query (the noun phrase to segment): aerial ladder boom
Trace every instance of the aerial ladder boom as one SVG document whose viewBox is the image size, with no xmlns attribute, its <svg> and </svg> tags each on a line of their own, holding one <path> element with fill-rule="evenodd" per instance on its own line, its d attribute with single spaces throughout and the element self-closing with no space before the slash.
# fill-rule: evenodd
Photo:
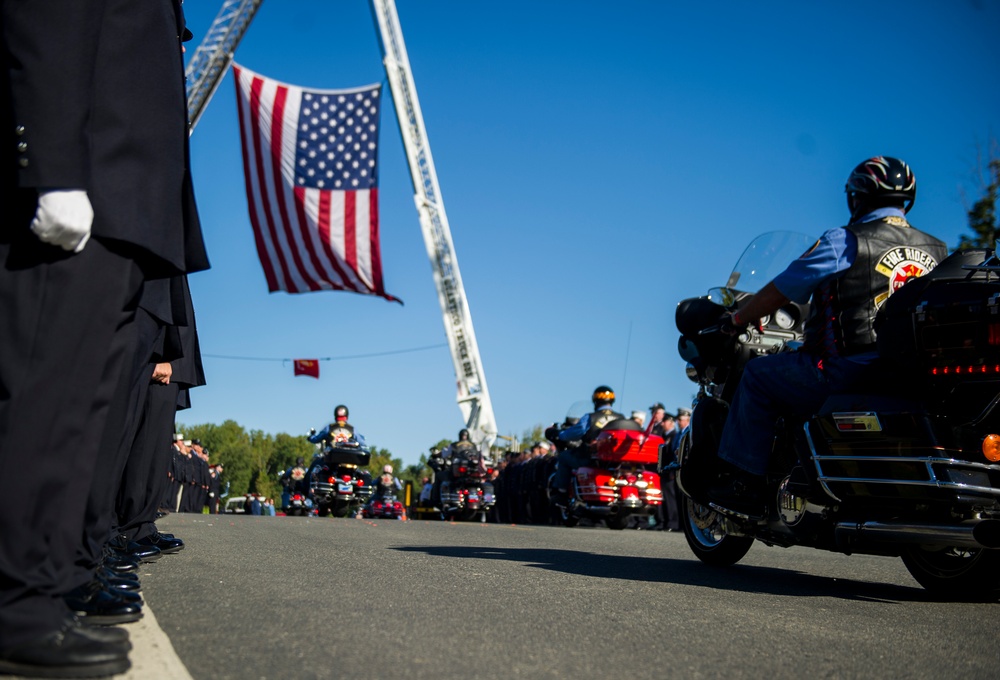
<svg viewBox="0 0 1000 680">
<path fill-rule="evenodd" d="M 457 380 L 457 400 L 473 440 L 482 445 L 492 445 L 497 435 L 497 427 L 450 230 L 412 74 L 394 0 L 369 0 L 379 33 L 383 62 L 392 94 L 414 188 L 414 197 L 444 319 L 445 330 L 453 361 Z"/>
<path fill-rule="evenodd" d="M 260 6 L 264 0 L 224 0 L 219 13 L 191 58 L 185 71 L 187 86 L 187 100 L 189 127 L 189 134 L 193 131 L 205 108 L 217 89 L 232 62 L 234 53 Z"/>
</svg>

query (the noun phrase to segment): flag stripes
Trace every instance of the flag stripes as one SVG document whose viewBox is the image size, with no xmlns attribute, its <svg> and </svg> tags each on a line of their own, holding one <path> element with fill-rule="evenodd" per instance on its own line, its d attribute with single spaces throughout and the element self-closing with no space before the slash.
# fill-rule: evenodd
<svg viewBox="0 0 1000 680">
<path fill-rule="evenodd" d="M 376 153 L 378 88 L 338 91 L 309 91 L 269 79 L 234 64 L 248 207 L 255 243 L 269 290 L 296 293 L 324 290 L 343 290 L 395 299 L 384 291 L 379 242 Z"/>
</svg>

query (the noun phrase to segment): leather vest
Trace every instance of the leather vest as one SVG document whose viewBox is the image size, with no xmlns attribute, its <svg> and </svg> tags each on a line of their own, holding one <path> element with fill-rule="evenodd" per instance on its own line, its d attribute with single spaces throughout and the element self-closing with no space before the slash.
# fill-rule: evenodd
<svg viewBox="0 0 1000 680">
<path fill-rule="evenodd" d="M 823 284 L 813 293 L 810 317 L 807 323 L 805 349 L 824 358 L 844 356 L 875 350 L 876 335 L 873 326 L 877 311 L 889 296 L 910 279 L 926 274 L 948 255 L 947 246 L 940 240 L 909 226 L 904 218 L 892 216 L 886 218 L 844 227 L 857 236 L 858 250 L 854 264 L 840 277 Z"/>
<path fill-rule="evenodd" d="M 606 425 L 612 421 L 625 418 L 625 416 L 608 408 L 605 408 L 596 410 L 590 414 L 589 430 L 583 435 L 583 441 L 586 443 L 592 442 Z"/>
<path fill-rule="evenodd" d="M 354 427 L 346 422 L 342 424 L 337 422 L 333 422 L 329 426 L 328 430 L 330 439 L 334 442 L 336 442 L 342 439 L 346 441 L 346 440 L 354 437 Z"/>
</svg>

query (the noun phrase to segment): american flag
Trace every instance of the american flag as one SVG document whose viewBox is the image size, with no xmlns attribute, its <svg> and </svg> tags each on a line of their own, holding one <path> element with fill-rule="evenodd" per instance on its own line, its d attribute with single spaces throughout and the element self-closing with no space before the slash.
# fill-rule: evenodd
<svg viewBox="0 0 1000 680">
<path fill-rule="evenodd" d="M 249 210 L 257 249 L 270 292 L 281 291 L 296 293 L 324 290 L 344 290 L 398 300 L 384 291 L 379 243 L 377 154 L 381 85 L 345 90 L 307 90 L 270 79 L 234 64 L 234 68 Z"/>
</svg>

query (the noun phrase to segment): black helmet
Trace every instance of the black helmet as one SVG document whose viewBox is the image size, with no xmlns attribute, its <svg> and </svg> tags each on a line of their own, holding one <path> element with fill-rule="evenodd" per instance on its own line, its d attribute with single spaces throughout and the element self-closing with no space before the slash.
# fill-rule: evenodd
<svg viewBox="0 0 1000 680">
<path fill-rule="evenodd" d="M 596 388 L 593 393 L 592 398 L 595 407 L 602 404 L 611 405 L 615 400 L 615 393 L 611 388 L 605 385 L 601 385 Z"/>
<path fill-rule="evenodd" d="M 334 410 L 334 419 L 337 421 L 347 421 L 349 414 L 348 408 L 344 405 L 341 404 L 336 406 Z"/>
<path fill-rule="evenodd" d="M 463 429 L 459 431 L 458 436 L 458 441 L 468 441 L 470 437 L 469 429 Z"/>
<path fill-rule="evenodd" d="M 853 169 L 845 185 L 848 205 L 853 220 L 859 218 L 866 212 L 876 208 L 891 205 L 900 205 L 905 213 L 911 209 L 915 201 L 916 185 L 914 176 L 908 165 L 901 160 L 892 157 L 878 156 L 866 160 Z"/>
</svg>

